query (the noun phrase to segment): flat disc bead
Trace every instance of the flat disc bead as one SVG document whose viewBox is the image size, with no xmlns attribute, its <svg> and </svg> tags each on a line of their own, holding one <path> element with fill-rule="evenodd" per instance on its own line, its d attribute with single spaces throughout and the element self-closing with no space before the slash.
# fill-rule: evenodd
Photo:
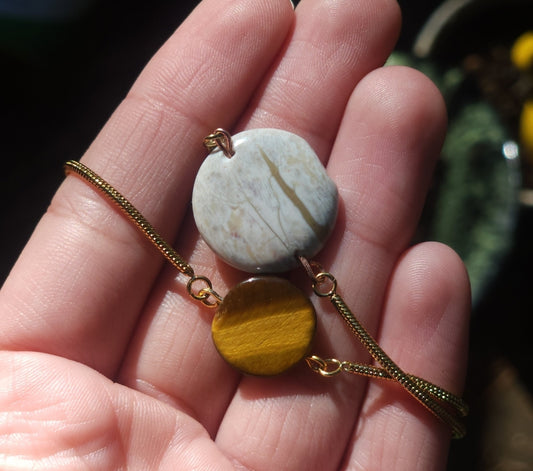
<svg viewBox="0 0 533 471">
<path fill-rule="evenodd" d="M 270 376 L 282 373 L 297 363 L 308 353 L 316 327 L 316 316 L 312 303 L 300 290 L 287 280 L 275 277 L 256 277 L 239 284 L 230 290 L 217 309 L 212 325 L 212 334 L 214 343 L 221 356 L 230 364 L 243 373 L 262 376 Z"/>
<path fill-rule="evenodd" d="M 255 129 L 236 134 L 232 139 L 235 155 L 228 159 L 221 150 L 207 156 L 198 172 L 193 189 L 192 204 L 196 224 L 203 238 L 216 254 L 229 264 L 241 270 L 252 273 L 266 272 L 270 273 L 287 271 L 297 265 L 296 254 L 311 258 L 321 249 L 333 229 L 337 215 L 338 195 L 335 184 L 329 177 L 314 151 L 304 139 L 292 133 L 275 129 Z"/>
</svg>

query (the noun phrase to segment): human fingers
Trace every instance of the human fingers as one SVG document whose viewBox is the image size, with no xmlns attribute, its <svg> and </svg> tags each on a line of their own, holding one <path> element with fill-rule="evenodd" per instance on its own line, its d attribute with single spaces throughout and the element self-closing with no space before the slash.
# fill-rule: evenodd
<svg viewBox="0 0 533 471">
<path fill-rule="evenodd" d="M 121 190 L 169 240 L 173 240 L 188 202 L 192 178 L 203 154 L 201 142 L 206 130 L 216 126 L 231 126 L 242 111 L 265 71 L 277 53 L 293 21 L 293 11 L 288 0 L 207 0 L 198 7 L 150 62 L 127 96 L 84 156 L 82 160 Z M 68 178 L 59 190 L 1 291 L 0 346 L 4 349 L 44 351 L 78 360 L 110 375 L 114 374 L 146 297 L 160 268 L 161 259 L 123 216 L 99 194 L 76 178 Z"/>
<path fill-rule="evenodd" d="M 383 319 L 379 335 L 379 343 L 396 361 L 404 371 L 423 378 L 457 395 L 461 393 L 465 376 L 470 304 L 468 277 L 461 261 L 453 251 L 447 247 L 436 243 L 426 243 L 411 248 L 403 255 L 394 271 L 388 290 Z M 372 381 L 368 388 L 358 425 L 353 434 L 346 460 L 346 469 L 444 469 L 450 438 L 450 429 L 427 411 L 403 390 L 395 385 Z"/>
<path fill-rule="evenodd" d="M 439 93 L 426 77 L 409 69 L 387 67 L 370 72 L 356 87 L 347 106 L 328 164 L 328 171 L 336 182 L 344 205 L 336 232 L 319 258 L 321 264 L 337 278 L 339 291 L 352 311 L 373 335 L 377 334 L 387 285 L 396 261 L 412 237 L 443 137 L 445 126 L 445 109 Z M 221 424 L 217 438 L 220 447 L 246 467 L 257 469 L 336 469 L 341 463 L 364 397 L 365 379 L 338 376 L 322 380 L 309 371 L 303 371 L 267 382 L 254 378 L 243 378 Z M 355 339 L 332 308 L 326 302 L 318 305 L 320 329 L 316 353 L 325 358 L 331 357 L 353 361 L 368 361 L 368 355 L 362 354 Z"/>
<path fill-rule="evenodd" d="M 202 469 L 233 470 L 231 463 L 219 451 L 203 427 L 187 415 L 155 399 L 114 382 L 85 365 L 53 355 L 31 352 L 11 352 L 1 351 L 0 356 L 0 467 L 1 471 L 40 470 L 79 470 L 83 469 L 112 470 L 124 469 L 143 470 L 177 470 Z"/>
<path fill-rule="evenodd" d="M 281 54 L 267 73 L 265 79 L 237 127 L 275 127 L 294 131 L 306 138 L 326 161 L 347 101 L 357 81 L 372 68 L 382 64 L 390 52 L 399 27 L 399 15 L 397 3 L 388 1 L 371 2 L 350 0 L 338 2 L 303 1 L 297 8 L 295 26 Z M 161 278 L 147 307 L 120 376 L 122 381 L 149 394 L 162 398 L 192 413 L 214 434 L 234 391 L 239 377 L 222 362 L 212 343 L 210 326 L 213 313 L 194 305 L 192 300 L 183 304 L 181 294 L 175 290 L 175 271 L 169 270 Z M 223 268 L 205 243 L 188 233 L 178 241 L 178 247 L 187 247 L 190 262 L 198 272 L 208 276 L 219 293 L 224 295 L 234 282 L 246 275 Z M 195 227 L 191 218 L 186 226 Z"/>
<path fill-rule="evenodd" d="M 358 0 L 344 0 L 333 2 L 311 1 L 301 1 L 296 11 L 296 22 L 294 32 L 277 64 L 272 67 L 255 96 L 253 104 L 239 123 L 239 128 L 271 127 L 289 130 L 305 138 L 325 163 L 329 155 L 347 102 L 356 84 L 370 71 L 383 65 L 395 44 L 399 33 L 401 18 L 397 3 L 385 0 L 371 2 Z"/>
</svg>

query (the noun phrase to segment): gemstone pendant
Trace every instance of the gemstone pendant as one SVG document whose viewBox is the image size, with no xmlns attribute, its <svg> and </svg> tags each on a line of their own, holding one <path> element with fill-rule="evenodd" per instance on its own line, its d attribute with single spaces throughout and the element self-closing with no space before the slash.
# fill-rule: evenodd
<svg viewBox="0 0 533 471">
<path fill-rule="evenodd" d="M 338 202 L 337 190 L 315 153 L 306 141 L 297 135 L 277 129 L 254 129 L 237 134 L 231 138 L 235 154 L 229 159 L 221 149 L 208 155 L 198 172 L 193 189 L 192 203 L 195 220 L 202 237 L 217 255 L 229 264 L 241 270 L 251 273 L 270 273 L 287 271 L 297 266 L 296 254 L 311 258 L 323 247 L 335 224 Z"/>
<path fill-rule="evenodd" d="M 261 376 L 269 376 L 282 373 L 297 363 L 308 353 L 316 327 L 316 316 L 312 303 L 300 290 L 287 280 L 281 278 L 264 276 L 252 278 L 241 283 L 231 289 L 217 309 L 212 325 L 212 334 L 214 343 L 221 356 L 230 364 L 243 373 Z"/>
</svg>

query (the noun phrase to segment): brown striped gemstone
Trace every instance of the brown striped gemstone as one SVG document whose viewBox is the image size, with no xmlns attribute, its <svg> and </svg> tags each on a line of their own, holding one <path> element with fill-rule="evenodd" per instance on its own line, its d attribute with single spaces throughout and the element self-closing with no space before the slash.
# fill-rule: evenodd
<svg viewBox="0 0 533 471">
<path fill-rule="evenodd" d="M 268 376 L 279 374 L 290 368 L 298 362 L 308 353 L 316 327 L 316 316 L 312 303 L 300 290 L 287 280 L 275 277 L 255 277 L 242 282 L 230 290 L 218 308 L 212 324 L 212 335 L 216 348 L 224 359 L 241 372 L 253 375 Z"/>
</svg>

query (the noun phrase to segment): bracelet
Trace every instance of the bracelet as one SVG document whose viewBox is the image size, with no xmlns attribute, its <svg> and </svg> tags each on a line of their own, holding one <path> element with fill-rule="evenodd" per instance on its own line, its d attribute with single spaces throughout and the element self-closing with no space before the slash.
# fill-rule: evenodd
<svg viewBox="0 0 533 471">
<path fill-rule="evenodd" d="M 232 137 L 226 130 L 217 129 L 203 140 L 209 153 L 199 170 L 194 184 L 192 203 L 195 220 L 201 235 L 214 252 L 227 263 L 254 276 L 235 286 L 223 297 L 214 288 L 208 277 L 196 274 L 192 266 L 173 249 L 135 207 L 109 183 L 82 163 L 75 161 L 66 162 L 64 172 L 82 177 L 117 205 L 172 265 L 188 278 L 186 289 L 190 297 L 216 310 L 212 324 L 212 336 L 216 349 L 227 362 L 244 374 L 270 376 L 282 373 L 304 360 L 313 372 L 328 378 L 343 372 L 397 382 L 424 407 L 450 427 L 454 438 L 462 438 L 467 431 L 461 419 L 467 415 L 468 407 L 462 399 L 432 383 L 403 371 L 383 350 L 352 313 L 339 293 L 336 278 L 313 259 L 324 245 L 335 224 L 338 201 L 337 189 L 308 143 L 295 134 L 275 129 L 258 129 L 241 132 Z M 314 294 L 321 298 L 327 298 L 355 336 L 369 352 L 376 364 L 371 365 L 309 355 L 317 323 L 314 306 L 301 290 L 284 278 L 271 274 L 284 272 L 300 266 L 309 277 Z"/>
</svg>

